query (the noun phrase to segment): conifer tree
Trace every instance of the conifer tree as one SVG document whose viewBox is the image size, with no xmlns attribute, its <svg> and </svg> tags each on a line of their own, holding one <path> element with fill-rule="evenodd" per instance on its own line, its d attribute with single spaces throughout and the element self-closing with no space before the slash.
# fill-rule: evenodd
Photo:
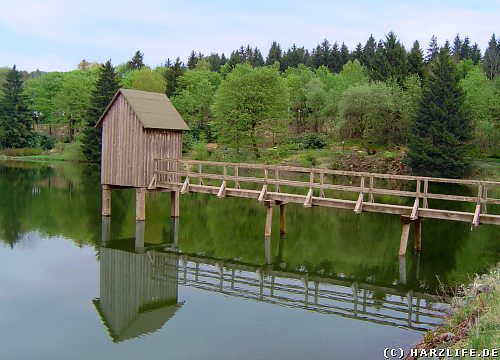
<svg viewBox="0 0 500 360">
<path fill-rule="evenodd" d="M 0 99 L 0 148 L 18 148 L 29 147 L 32 134 L 32 119 L 28 108 L 26 99 L 23 93 L 23 86 L 22 73 L 16 69 L 15 64 L 13 68 L 8 70 L 3 87 L 3 95 Z"/>
<path fill-rule="evenodd" d="M 141 50 L 137 50 L 132 59 L 127 62 L 127 69 L 130 70 L 138 70 L 142 69 L 145 65 L 143 61 L 143 56 L 145 55 L 139 51 Z"/>
<path fill-rule="evenodd" d="M 358 60 L 361 64 L 362 59 L 363 49 L 361 42 L 356 45 L 356 47 L 352 53 L 351 54 L 351 60 Z"/>
<path fill-rule="evenodd" d="M 488 46 L 485 52 L 484 57 L 484 62 L 483 64 L 484 70 L 489 79 L 492 79 L 500 73 L 500 40 L 496 41 L 495 34 L 493 34 L 489 41 Z"/>
<path fill-rule="evenodd" d="M 84 134 L 82 142 L 82 150 L 87 160 L 91 162 L 100 162 L 101 152 L 101 128 L 95 128 L 95 126 L 100 117 L 113 98 L 120 86 L 115 70 L 111 63 L 111 60 L 109 60 L 99 68 L 99 71 L 95 89 L 92 93 L 91 98 L 91 105 L 88 112 L 87 119 L 87 125 L 84 130 Z"/>
<path fill-rule="evenodd" d="M 350 59 L 351 61 L 349 50 L 346 44 L 344 43 L 342 43 L 340 50 L 340 55 L 341 69 Z"/>
<path fill-rule="evenodd" d="M 430 66 L 428 75 L 424 81 L 423 92 L 419 109 L 412 123 L 409 134 L 409 150 L 407 155 L 408 163 L 414 174 L 420 175 L 456 178 L 466 177 L 470 169 L 470 164 L 467 158 L 468 146 L 473 134 L 471 119 L 464 105 L 464 94 L 460 86 L 457 72 L 453 60 L 446 50 L 442 49 Z"/>
<path fill-rule="evenodd" d="M 266 63 L 265 64 L 269 66 L 274 64 L 276 61 L 281 63 L 282 59 L 282 50 L 279 44 L 275 41 L 274 40 L 270 48 L 268 55 L 266 59 Z"/>
<path fill-rule="evenodd" d="M 181 62 L 179 57 L 177 57 L 174 64 L 169 67 L 165 74 L 166 86 L 166 94 L 169 98 L 173 96 L 177 90 L 179 77 L 184 73 L 185 69 L 184 64 Z"/>
<path fill-rule="evenodd" d="M 188 58 L 187 65 L 188 69 L 193 69 L 196 67 L 196 63 L 197 63 L 199 59 L 195 51 L 193 50 L 192 50 Z"/>
<path fill-rule="evenodd" d="M 417 39 L 413 44 L 412 49 L 411 49 L 409 54 L 408 55 L 408 59 L 409 73 L 411 73 L 417 75 L 421 78 L 423 77 L 425 65 L 424 67 L 423 56 L 423 54 L 419 43 Z"/>
<path fill-rule="evenodd" d="M 371 34 L 365 45 L 363 49 L 363 52 L 361 60 L 361 64 L 365 66 L 370 70 L 372 69 L 373 65 L 374 58 L 377 45 L 375 38 Z"/>
<path fill-rule="evenodd" d="M 426 60 L 428 63 L 432 61 L 438 54 L 439 53 L 439 49 L 437 41 L 437 37 L 434 35 L 433 34 L 429 43 L 429 46 L 427 50 Z"/>
</svg>

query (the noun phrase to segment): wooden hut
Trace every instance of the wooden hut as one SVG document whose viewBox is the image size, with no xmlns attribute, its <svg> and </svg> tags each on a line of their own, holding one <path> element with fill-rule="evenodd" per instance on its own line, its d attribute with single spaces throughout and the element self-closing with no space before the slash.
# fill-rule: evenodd
<svg viewBox="0 0 500 360">
<path fill-rule="evenodd" d="M 144 220 L 144 195 L 149 182 L 152 178 L 154 169 L 154 160 L 158 158 L 180 159 L 182 155 L 182 131 L 189 128 L 171 103 L 165 94 L 154 93 L 120 88 L 98 121 L 95 127 L 102 127 L 102 144 L 101 181 L 103 192 L 103 215 L 110 216 L 110 192 L 112 188 L 137 188 L 137 201 L 136 216 L 137 220 Z M 178 202 L 178 196 L 174 199 Z"/>
</svg>

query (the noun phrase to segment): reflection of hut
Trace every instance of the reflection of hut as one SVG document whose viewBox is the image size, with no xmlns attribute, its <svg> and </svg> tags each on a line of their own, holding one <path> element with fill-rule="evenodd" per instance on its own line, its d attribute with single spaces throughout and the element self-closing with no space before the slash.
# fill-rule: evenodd
<svg viewBox="0 0 500 360">
<path fill-rule="evenodd" d="M 94 304 L 114 341 L 118 342 L 154 332 L 162 327 L 176 312 L 181 304 L 177 304 L 178 296 L 178 255 L 153 251 L 148 251 L 140 254 L 101 246 L 100 253 L 100 298 L 94 300 Z"/>
</svg>

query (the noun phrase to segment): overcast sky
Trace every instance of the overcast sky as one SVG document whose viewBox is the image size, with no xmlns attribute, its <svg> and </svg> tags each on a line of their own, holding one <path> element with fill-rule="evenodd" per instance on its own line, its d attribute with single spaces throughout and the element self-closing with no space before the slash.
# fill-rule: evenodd
<svg viewBox="0 0 500 360">
<path fill-rule="evenodd" d="M 477 42 L 483 52 L 492 33 L 499 35 L 500 0 L 416 0 L 338 1 L 300 0 L 234 1 L 216 0 L 206 1 L 134 0 L 87 0 L 83 1 L 63 0 L 0 0 L 0 67 L 16 64 L 19 69 L 31 71 L 37 69 L 46 71 L 74 69 L 81 60 L 101 62 L 111 59 L 114 65 L 127 61 L 137 49 L 144 53 L 144 62 L 151 66 L 161 65 L 168 58 L 180 57 L 184 62 L 191 50 L 207 54 L 211 52 L 228 53 L 242 45 L 258 46 L 265 57 L 273 40 L 278 41 L 285 50 L 293 44 L 311 49 L 325 38 L 332 42 L 346 43 L 351 50 L 359 41 L 364 45 L 371 33 L 378 41 L 392 29 L 408 49 L 416 38 L 425 50 L 432 34 L 436 35 L 441 46 L 447 38 L 452 41 L 456 34 L 468 35 L 472 43 Z"/>
</svg>

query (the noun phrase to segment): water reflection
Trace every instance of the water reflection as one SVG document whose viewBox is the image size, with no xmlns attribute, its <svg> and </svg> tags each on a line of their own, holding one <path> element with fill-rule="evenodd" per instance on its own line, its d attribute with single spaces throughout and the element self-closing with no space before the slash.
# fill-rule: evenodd
<svg viewBox="0 0 500 360">
<path fill-rule="evenodd" d="M 153 332 L 161 328 L 178 310 L 182 304 L 178 303 L 178 273 L 179 255 L 175 253 L 158 252 L 144 247 L 144 222 L 138 222 L 136 228 L 136 235 L 134 243 L 130 244 L 126 241 L 119 243 L 120 247 L 115 248 L 113 243 L 109 243 L 109 218 L 103 218 L 103 239 L 99 254 L 100 258 L 100 298 L 93 300 L 94 305 L 114 342 L 119 342 Z M 129 248 L 125 245 L 134 245 Z"/>
<path fill-rule="evenodd" d="M 266 264 L 262 265 L 218 258 L 197 254 L 182 253 L 177 246 L 178 232 L 178 219 L 172 221 L 170 243 L 164 244 L 148 245 L 144 237 L 144 222 L 136 222 L 136 238 L 109 241 L 110 222 L 108 218 L 103 218 L 103 235 L 100 251 L 100 297 L 93 302 L 113 340 L 117 342 L 150 333 L 162 327 L 182 306 L 178 302 L 178 289 L 179 285 L 246 299 L 282 306 L 367 321 L 374 323 L 418 330 L 427 330 L 439 322 L 447 306 L 439 301 L 438 297 L 403 289 L 399 286 L 390 287 L 358 282 L 340 277 L 329 277 L 319 274 L 289 269 L 283 257 L 286 240 L 284 236 L 280 237 L 276 257 L 272 253 L 271 239 L 267 238 L 263 242 Z M 406 283 L 407 271 L 403 256 L 400 260 L 400 283 Z M 418 276 L 418 264 L 409 270 L 411 278 Z"/>
</svg>

